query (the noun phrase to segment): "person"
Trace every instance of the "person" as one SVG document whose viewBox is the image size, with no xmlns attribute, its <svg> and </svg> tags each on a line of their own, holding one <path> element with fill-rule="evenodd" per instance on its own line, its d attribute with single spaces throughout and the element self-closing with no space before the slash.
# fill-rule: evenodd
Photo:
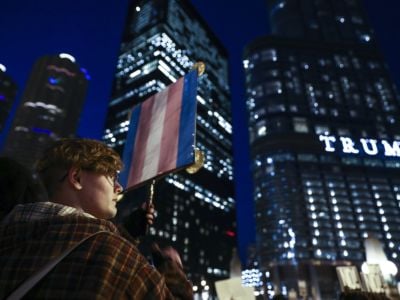
<svg viewBox="0 0 400 300">
<path fill-rule="evenodd" d="M 7 297 L 36 272 L 62 254 L 65 250 L 75 248 L 55 265 L 42 279 L 27 292 L 26 298 L 35 299 L 193 299 L 192 288 L 183 271 L 182 266 L 173 254 L 154 248 L 155 256 L 159 258 L 157 266 L 160 272 L 148 263 L 133 243 L 120 234 L 116 226 L 108 220 L 117 214 L 116 203 L 122 188 L 118 181 L 118 173 L 122 168 L 122 162 L 115 151 L 98 141 L 86 139 L 62 139 L 46 150 L 36 167 L 47 191 L 50 201 L 18 205 L 9 213 L 0 225 L 0 299 Z"/>
<path fill-rule="evenodd" d="M 154 224 L 155 214 L 155 210 L 153 204 L 148 205 L 145 201 L 143 204 L 138 207 L 132 210 L 128 215 L 124 217 L 119 220 L 112 220 L 122 232 L 123 231 L 130 235 L 133 239 L 135 244 L 137 244 L 140 242 L 140 238 L 144 237 L 147 233 L 149 227 Z"/>
<path fill-rule="evenodd" d="M 0 159 L 0 219 L 1 220 L 13 209 L 15 205 L 20 204 L 44 201 L 46 200 L 46 193 L 40 181 L 36 178 L 32 172 L 17 161 L 9 157 L 3 156 Z"/>
</svg>

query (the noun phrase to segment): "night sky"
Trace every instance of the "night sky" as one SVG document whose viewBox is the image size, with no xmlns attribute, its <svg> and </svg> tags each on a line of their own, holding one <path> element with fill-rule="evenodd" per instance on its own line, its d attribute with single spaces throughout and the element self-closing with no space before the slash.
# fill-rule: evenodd
<svg viewBox="0 0 400 300">
<path fill-rule="evenodd" d="M 65 52 L 75 56 L 78 64 L 88 70 L 91 78 L 78 132 L 78 136 L 100 139 L 102 134 L 120 42 L 129 0 L 85 0 L 77 1 L 57 0 L 0 0 L 0 63 L 7 67 L 7 73 L 15 80 L 19 87 L 18 102 L 35 60 L 43 55 Z M 234 138 L 235 152 L 236 197 L 241 214 L 238 220 L 241 245 L 241 256 L 244 256 L 244 245 L 255 240 L 254 234 L 250 232 L 254 221 L 249 217 L 252 213 L 251 203 L 250 174 L 248 166 L 247 131 L 244 95 L 244 81 L 241 63 L 243 47 L 256 37 L 268 34 L 269 32 L 265 0 L 230 1 L 216 0 L 192 0 L 192 2 L 228 50 L 230 65 L 230 79 L 232 98 Z M 365 4 L 372 25 L 376 32 L 379 44 L 394 79 L 399 87 L 400 81 L 400 19 L 398 14 L 400 6 L 400 1 L 386 1 L 366 0 Z M 4 143 L 5 133 L 0 136 L 0 146 Z"/>
</svg>

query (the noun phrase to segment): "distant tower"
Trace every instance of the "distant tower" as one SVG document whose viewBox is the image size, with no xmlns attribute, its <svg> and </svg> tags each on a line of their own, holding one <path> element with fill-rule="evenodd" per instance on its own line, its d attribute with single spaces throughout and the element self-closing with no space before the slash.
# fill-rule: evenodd
<svg viewBox="0 0 400 300">
<path fill-rule="evenodd" d="M 14 82 L 11 77 L 6 74 L 6 67 L 0 63 L 0 134 L 4 130 L 5 123 L 10 113 L 11 108 L 16 96 L 17 88 L 16 84 Z"/>
<path fill-rule="evenodd" d="M 382 244 L 388 259 L 398 264 L 400 260 L 400 175 L 400 123 L 398 117 L 400 110 L 400 96 L 391 78 L 360 0 L 269 0 L 268 3 L 273 36 L 259 38 L 247 46 L 244 55 L 244 65 L 246 76 L 246 102 L 248 110 L 256 219 L 257 250 L 260 261 L 260 270 L 265 274 L 269 274 L 274 286 L 267 287 L 271 293 L 274 288 L 283 294 L 293 289 L 318 299 L 331 299 L 336 297 L 338 285 L 335 267 L 346 264 L 360 266 L 365 261 L 363 241 L 371 232 Z"/>
<path fill-rule="evenodd" d="M 87 88 L 87 75 L 85 70 L 80 68 L 75 62 L 75 60 L 70 54 L 59 54 L 61 55 L 43 56 L 35 63 L 22 98 L 20 106 L 18 107 L 12 127 L 6 141 L 4 149 L 4 154 L 18 160 L 27 167 L 32 167 L 42 151 L 52 142 L 58 138 L 74 136 L 78 123 Z"/>
</svg>

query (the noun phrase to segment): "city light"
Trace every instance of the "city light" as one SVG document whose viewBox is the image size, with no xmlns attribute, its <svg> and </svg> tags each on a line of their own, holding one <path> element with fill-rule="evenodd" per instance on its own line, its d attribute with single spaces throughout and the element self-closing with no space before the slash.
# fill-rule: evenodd
<svg viewBox="0 0 400 300">
<path fill-rule="evenodd" d="M 67 59 L 74 63 L 75 63 L 76 60 L 75 59 L 72 55 L 65 53 L 60 53 L 59 56 L 61 58 Z"/>
</svg>

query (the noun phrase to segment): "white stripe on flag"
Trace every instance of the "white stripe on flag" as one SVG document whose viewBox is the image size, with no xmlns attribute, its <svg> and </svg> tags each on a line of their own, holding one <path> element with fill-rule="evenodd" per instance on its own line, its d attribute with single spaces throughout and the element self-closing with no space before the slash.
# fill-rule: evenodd
<svg viewBox="0 0 400 300">
<path fill-rule="evenodd" d="M 160 155 L 160 147 L 163 130 L 165 116 L 167 104 L 168 97 L 169 87 L 155 95 L 154 103 L 152 111 L 151 122 L 150 121 L 151 126 L 149 132 L 149 136 L 148 141 L 146 146 L 145 157 L 142 174 L 141 181 L 146 180 L 156 175 L 158 170 L 159 161 Z"/>
</svg>

